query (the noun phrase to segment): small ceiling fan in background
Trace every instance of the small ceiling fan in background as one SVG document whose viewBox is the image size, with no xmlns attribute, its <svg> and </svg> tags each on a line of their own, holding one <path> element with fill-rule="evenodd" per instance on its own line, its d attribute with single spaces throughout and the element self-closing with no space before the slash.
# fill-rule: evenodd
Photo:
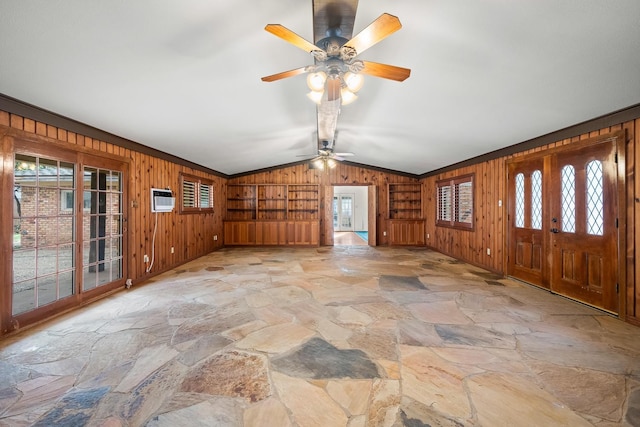
<svg viewBox="0 0 640 427">
<path fill-rule="evenodd" d="M 331 169 L 335 167 L 338 161 L 342 161 L 346 160 L 345 157 L 350 157 L 356 154 L 349 152 L 334 152 L 335 146 L 335 141 L 322 140 L 324 141 L 318 141 L 318 150 L 317 154 L 301 155 L 297 156 L 309 158 L 312 168 L 319 169 Z M 317 138 L 317 134 L 314 132 L 314 138 Z M 338 134 L 337 130 L 335 134 L 337 139 Z"/>
</svg>

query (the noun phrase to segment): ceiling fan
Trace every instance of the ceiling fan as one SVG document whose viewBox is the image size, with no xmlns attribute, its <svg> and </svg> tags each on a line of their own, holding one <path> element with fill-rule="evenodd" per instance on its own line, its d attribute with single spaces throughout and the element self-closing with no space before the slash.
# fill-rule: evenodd
<svg viewBox="0 0 640 427">
<path fill-rule="evenodd" d="M 343 157 L 333 152 L 333 145 L 328 144 L 335 141 L 337 122 L 341 106 L 356 98 L 355 94 L 362 85 L 361 74 L 402 82 L 410 76 L 411 69 L 362 60 L 357 56 L 400 29 L 402 25 L 396 16 L 384 13 L 356 35 L 352 36 L 358 0 L 313 0 L 313 9 L 314 43 L 310 42 L 282 25 L 270 24 L 266 26 L 265 30 L 307 52 L 314 56 L 314 64 L 263 77 L 261 81 L 272 82 L 302 74 L 308 74 L 307 83 L 312 91 L 308 95 L 317 105 L 317 115 L 318 141 L 327 141 L 327 145 L 319 146 L 319 155 L 326 161 L 331 160 L 333 164 Z"/>
<path fill-rule="evenodd" d="M 369 25 L 355 36 L 350 39 L 344 37 L 345 33 L 343 21 L 350 22 L 351 27 L 346 30 L 351 33 L 357 5 L 357 0 L 339 2 L 319 1 L 315 0 L 314 5 L 314 28 L 315 38 L 319 38 L 318 33 L 319 27 L 326 26 L 323 37 L 318 40 L 313 44 L 289 29 L 279 24 L 270 24 L 266 26 L 265 30 L 303 50 L 313 55 L 315 64 L 263 77 L 262 81 L 271 82 L 306 73 L 324 72 L 326 76 L 326 85 L 327 97 L 329 101 L 336 99 L 340 96 L 340 89 L 346 86 L 345 76 L 347 72 L 364 74 L 397 81 L 403 81 L 410 76 L 410 69 L 357 59 L 357 56 L 395 32 L 402 27 L 398 18 L 385 12 Z M 353 17 L 346 11 L 352 11 Z"/>
<path fill-rule="evenodd" d="M 327 168 L 332 168 L 337 165 L 336 161 L 342 161 L 346 160 L 345 157 L 350 157 L 356 154 L 349 152 L 334 152 L 335 141 L 331 142 L 327 140 L 319 141 L 319 146 L 317 154 L 303 155 L 299 155 L 298 157 L 308 157 L 311 165 L 318 169 Z M 336 130 L 336 138 L 338 132 Z"/>
</svg>

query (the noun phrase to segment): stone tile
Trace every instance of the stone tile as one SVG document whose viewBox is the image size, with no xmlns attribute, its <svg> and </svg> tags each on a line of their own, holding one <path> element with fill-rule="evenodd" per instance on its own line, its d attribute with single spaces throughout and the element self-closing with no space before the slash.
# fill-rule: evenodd
<svg viewBox="0 0 640 427">
<path fill-rule="evenodd" d="M 251 333 L 241 340 L 235 343 L 238 348 L 255 350 L 263 352 L 279 354 L 287 351 L 297 346 L 306 341 L 313 336 L 315 332 L 307 328 L 291 323 L 285 323 L 267 327 L 258 331 Z"/>
<path fill-rule="evenodd" d="M 627 403 L 627 407 L 624 419 L 629 425 L 634 426 L 640 425 L 640 389 L 635 389 L 629 396 Z"/>
<path fill-rule="evenodd" d="M 265 290 L 264 292 L 271 297 L 272 301 L 273 301 L 278 305 L 286 305 L 293 304 L 312 298 L 309 292 L 299 287 L 295 286 L 282 286 L 274 288 Z"/>
<path fill-rule="evenodd" d="M 574 411 L 612 422 L 616 422 L 622 418 L 622 409 L 624 405 L 626 396 L 626 382 L 624 376 L 578 368 L 567 368 L 545 363 L 531 363 L 531 367 L 541 380 L 543 387 L 550 392 Z"/>
<path fill-rule="evenodd" d="M 222 349 L 231 343 L 232 341 L 219 335 L 212 335 L 208 336 L 205 336 L 195 340 L 187 347 L 181 349 L 181 353 L 177 359 L 179 361 L 187 366 L 192 366 Z"/>
<path fill-rule="evenodd" d="M 471 416 L 471 408 L 464 384 L 465 379 L 470 375 L 482 372 L 483 371 L 473 366 L 460 366 L 442 359 L 429 349 L 418 347 L 400 346 L 401 352 L 401 370 L 403 395 L 412 399 L 434 410 L 439 416 L 459 420 L 468 420 Z"/>
<path fill-rule="evenodd" d="M 108 386 L 100 388 L 87 390 L 75 390 L 65 395 L 56 405 L 53 410 L 48 412 L 33 425 L 35 427 L 47 427 L 57 425 L 87 425 L 92 416 L 92 410 L 109 390 Z"/>
<path fill-rule="evenodd" d="M 235 351 L 230 351 L 213 356 L 200 365 L 193 368 L 181 383 L 180 390 L 184 392 L 201 393 L 217 396 L 242 397 L 253 403 L 265 399 L 271 394 L 271 390 L 267 374 L 267 362 L 264 356 Z"/>
<path fill-rule="evenodd" d="M 346 341 L 353 333 L 350 329 L 344 328 L 326 319 L 321 319 L 316 327 L 319 334 L 326 340 L 330 342 L 341 341 Z"/>
<path fill-rule="evenodd" d="M 395 330 L 368 328 L 363 330 L 355 330 L 348 341 L 353 347 L 361 349 L 373 359 L 378 359 L 397 360 L 398 356 L 396 352 L 396 338 L 397 334 Z"/>
<path fill-rule="evenodd" d="M 43 406 L 47 403 L 55 401 L 62 396 L 72 388 L 75 380 L 75 376 L 45 376 L 34 379 L 25 381 L 17 384 L 16 387 L 22 394 L 19 400 L 11 406 L 7 411 L 2 414 L 4 416 L 12 416 L 27 413 L 38 407 Z"/>
<path fill-rule="evenodd" d="M 243 427 L 263 427 L 268 425 L 282 427 L 293 427 L 285 406 L 278 400 L 274 398 L 269 398 L 251 406 L 245 410 L 243 418 Z"/>
<path fill-rule="evenodd" d="M 373 319 L 368 315 L 349 306 L 347 307 L 342 307 L 336 308 L 336 315 L 335 317 L 337 322 L 343 325 L 353 327 L 359 327 L 366 326 L 372 323 Z"/>
<path fill-rule="evenodd" d="M 438 334 L 446 344 L 455 345 L 465 345 L 482 347 L 515 349 L 516 345 L 515 337 L 474 325 L 436 325 L 435 329 Z"/>
<path fill-rule="evenodd" d="M 376 366 L 362 350 L 354 349 L 340 350 L 320 338 L 313 338 L 307 342 L 298 350 L 288 355 L 273 358 L 271 364 L 274 369 L 293 377 L 320 379 L 329 378 L 375 378 L 380 376 Z"/>
<path fill-rule="evenodd" d="M 397 419 L 401 399 L 400 396 L 400 385 L 399 381 L 393 380 L 386 380 L 380 379 L 374 381 L 372 385 L 371 398 L 367 414 L 367 425 L 371 427 L 390 427 L 394 425 Z"/>
<path fill-rule="evenodd" d="M 427 323 L 440 324 L 471 324 L 471 319 L 458 309 L 456 302 L 452 301 L 443 301 L 440 302 L 409 304 L 408 307 L 417 319 Z"/>
<path fill-rule="evenodd" d="M 470 377 L 466 383 L 470 393 L 470 398 L 476 410 L 477 419 L 481 425 L 497 425 L 540 426 L 544 425 L 555 426 L 591 426 L 592 424 L 572 411 L 562 402 L 550 394 L 539 388 L 534 382 L 522 377 L 498 373 L 489 373 Z M 500 405 L 495 404 L 500 401 Z"/>
<path fill-rule="evenodd" d="M 640 425 L 640 329 L 593 309 L 495 275 L 425 248 L 235 248 L 218 250 L 136 287 L 1 340 L 0 354 L 0 426 L 63 425 L 78 424 L 105 427 L 192 425 L 204 420 L 220 425 L 367 426 L 594 425 L 601 427 Z M 369 374 L 361 374 L 365 366 L 374 366 Z"/>
<path fill-rule="evenodd" d="M 222 427 L 235 427 L 241 424 L 233 400 L 228 400 L 218 399 L 213 403 L 206 401 L 184 408 L 170 412 L 163 413 L 154 417 L 147 423 L 147 427 L 173 427 L 178 426 L 201 427 L 217 426 Z"/>
<path fill-rule="evenodd" d="M 230 340 L 235 341 L 239 340 L 245 337 L 249 334 L 264 328 L 268 326 L 266 322 L 262 320 L 255 320 L 234 328 L 229 329 L 225 331 L 220 334 Z"/>
<path fill-rule="evenodd" d="M 165 364 L 153 372 L 128 393 L 124 394 L 114 393 L 109 401 L 109 396 L 104 397 L 101 405 L 106 407 L 102 410 L 110 415 L 115 414 L 127 421 L 128 425 L 143 425 L 154 414 L 163 407 L 165 401 L 169 399 L 176 392 L 181 378 L 186 374 L 186 367 L 179 363 L 171 363 Z"/>
<path fill-rule="evenodd" d="M 288 376 L 277 372 L 272 372 L 272 378 L 275 386 L 282 401 L 292 414 L 294 422 L 301 427 L 318 427 L 333 426 L 338 427 L 347 425 L 348 418 L 339 404 L 334 401 L 322 388 L 312 385 L 305 380 L 294 378 Z"/>
<path fill-rule="evenodd" d="M 370 380 L 345 380 L 341 381 L 329 381 L 326 388 L 328 394 L 346 410 L 349 415 L 364 415 L 368 406 L 372 384 Z"/>
<path fill-rule="evenodd" d="M 129 392 L 153 372 L 159 368 L 179 354 L 176 350 L 164 345 L 143 349 L 139 354 L 131 370 L 114 390 L 117 392 Z"/>
<path fill-rule="evenodd" d="M 385 275 L 381 275 L 379 280 L 379 284 L 380 288 L 386 291 L 404 291 L 427 290 L 426 286 L 415 276 L 405 276 Z"/>
<path fill-rule="evenodd" d="M 473 425 L 471 422 L 465 423 L 449 418 L 438 413 L 427 406 L 403 396 L 401 403 L 398 420 L 394 426 L 398 426 L 433 427 L 462 427 L 465 425 Z"/>
<path fill-rule="evenodd" d="M 212 334 L 224 332 L 229 329 L 235 328 L 255 320 L 255 316 L 250 311 L 243 311 L 237 308 L 221 310 L 208 313 L 200 317 L 186 321 L 177 329 L 172 338 L 171 343 L 174 345 L 187 341 L 195 339 Z"/>
</svg>

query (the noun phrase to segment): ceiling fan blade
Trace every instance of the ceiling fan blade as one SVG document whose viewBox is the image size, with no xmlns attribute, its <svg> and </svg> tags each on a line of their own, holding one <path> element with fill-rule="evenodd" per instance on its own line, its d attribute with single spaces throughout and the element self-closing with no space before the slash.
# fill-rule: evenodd
<svg viewBox="0 0 640 427">
<path fill-rule="evenodd" d="M 346 157 L 355 156 L 355 154 L 350 152 L 338 152 L 333 154 L 337 156 Z"/>
<path fill-rule="evenodd" d="M 283 26 L 279 24 L 270 24 L 265 27 L 265 30 L 284 40 L 305 51 L 310 53 L 315 50 L 319 50 L 321 49 L 294 32 Z"/>
<path fill-rule="evenodd" d="M 308 72 L 307 71 L 308 67 L 303 67 L 295 69 L 275 74 L 268 76 L 262 77 L 261 80 L 265 82 L 271 82 L 294 76 Z"/>
<path fill-rule="evenodd" d="M 398 81 L 403 81 L 410 76 L 411 70 L 409 69 L 395 66 L 384 64 L 367 61 L 362 61 L 364 64 L 364 68 L 360 72 L 360 73 L 382 78 Z"/>
<path fill-rule="evenodd" d="M 397 17 L 386 13 L 384 13 L 365 28 L 345 44 L 344 46 L 354 48 L 357 55 L 358 55 L 400 29 L 402 25 Z"/>
<path fill-rule="evenodd" d="M 330 157 L 334 159 L 335 160 L 340 161 L 344 161 L 345 159 L 335 154 Z"/>
</svg>

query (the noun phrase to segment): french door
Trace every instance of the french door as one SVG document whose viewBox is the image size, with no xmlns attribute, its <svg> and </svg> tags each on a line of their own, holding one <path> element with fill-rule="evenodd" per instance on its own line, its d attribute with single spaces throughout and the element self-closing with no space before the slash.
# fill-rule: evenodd
<svg viewBox="0 0 640 427">
<path fill-rule="evenodd" d="M 37 152 L 29 145 L 15 148 L 13 178 L 13 224 L 11 303 L 10 312 L 12 317 L 21 319 L 20 324 L 35 321 L 56 311 L 79 303 L 99 293 L 108 291 L 123 283 L 125 235 L 124 222 L 124 188 L 125 166 L 119 162 L 83 154 L 48 150 Z"/>
<path fill-rule="evenodd" d="M 333 199 L 333 215 L 334 231 L 354 231 L 354 194 L 336 194 Z"/>
<path fill-rule="evenodd" d="M 617 314 L 619 307 L 618 280 L 618 231 L 617 224 L 618 200 L 617 183 L 616 138 L 609 138 L 603 141 L 595 141 L 576 148 L 561 149 L 547 154 L 510 162 L 508 166 L 509 228 L 508 274 L 515 277 L 565 296 Z"/>
</svg>

